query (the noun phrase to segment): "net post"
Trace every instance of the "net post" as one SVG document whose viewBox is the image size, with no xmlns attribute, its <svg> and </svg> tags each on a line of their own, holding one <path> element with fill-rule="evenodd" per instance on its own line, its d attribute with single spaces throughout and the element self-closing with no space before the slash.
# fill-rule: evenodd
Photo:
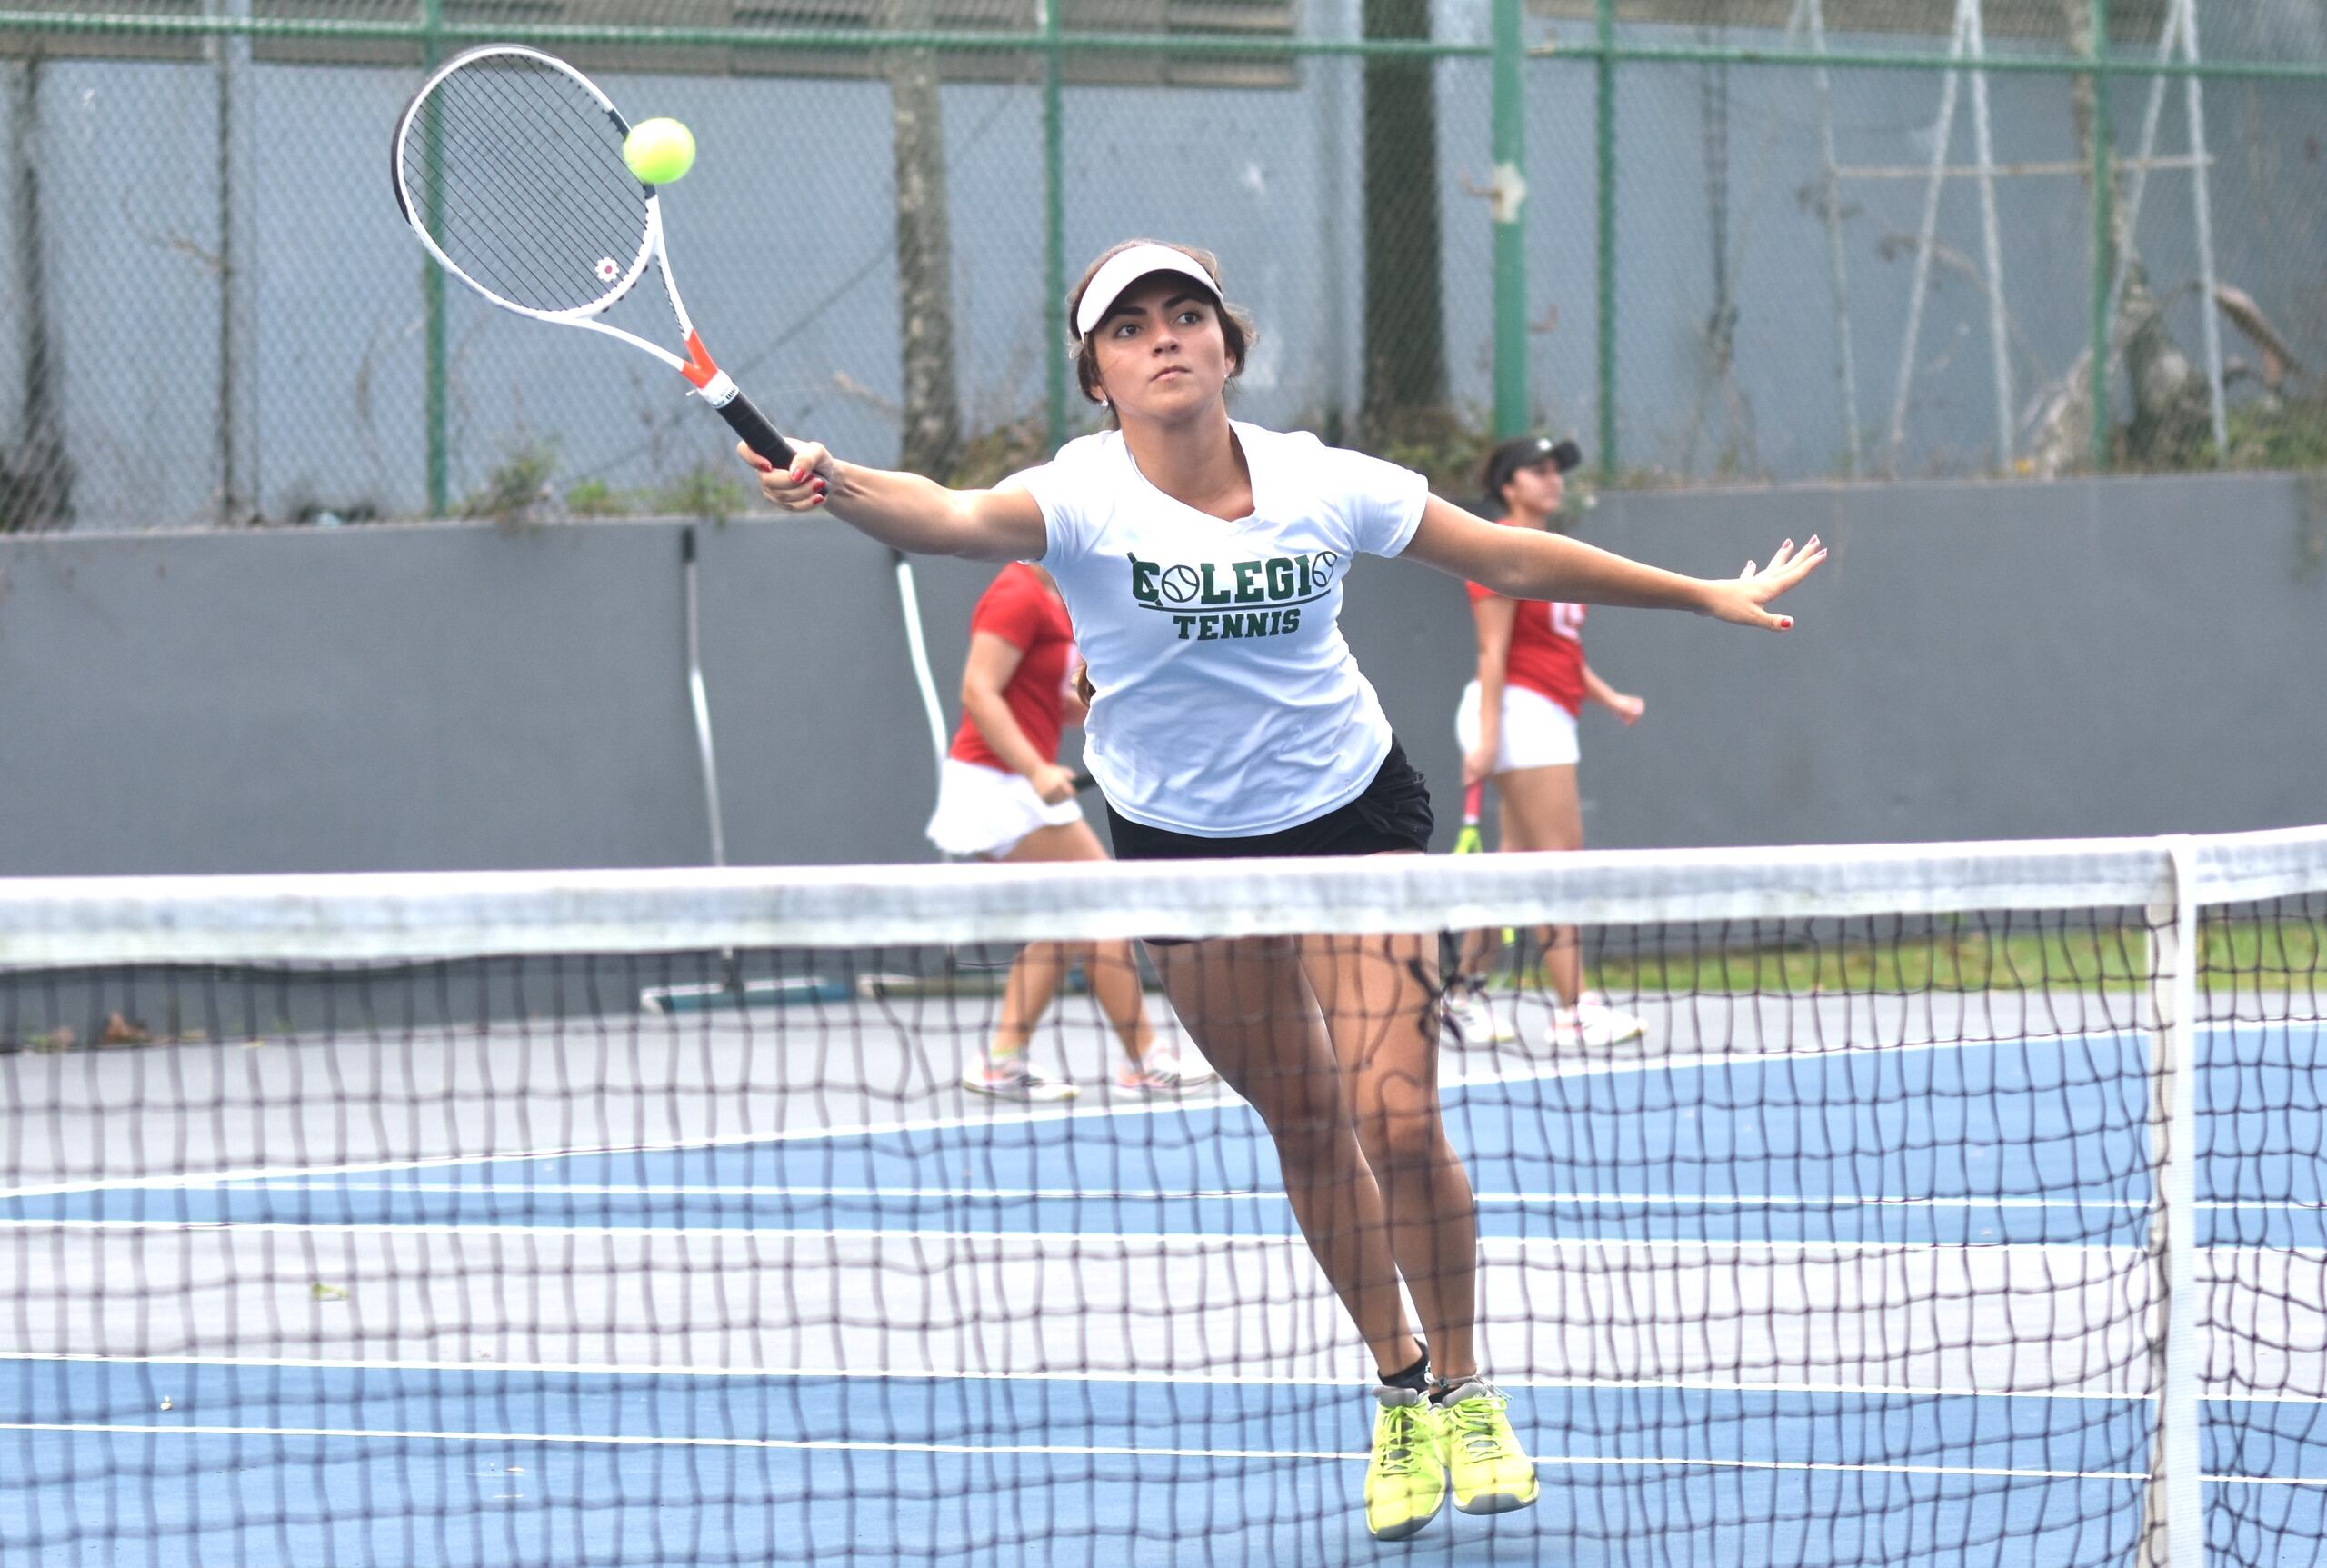
<svg viewBox="0 0 2327 1568">
<path fill-rule="evenodd" d="M 2156 1188 L 2149 1239 L 2157 1322 L 2150 1360 L 2159 1404 L 2137 1558 L 2141 1568 L 2202 1568 L 2205 1546 L 2202 1480 L 2196 1214 L 2197 969 L 2199 959 L 2195 844 L 2187 835 L 2164 839 L 2172 896 L 2150 909 L 2152 1001 L 2155 1021 L 2150 1072 L 2152 1164 Z"/>
</svg>

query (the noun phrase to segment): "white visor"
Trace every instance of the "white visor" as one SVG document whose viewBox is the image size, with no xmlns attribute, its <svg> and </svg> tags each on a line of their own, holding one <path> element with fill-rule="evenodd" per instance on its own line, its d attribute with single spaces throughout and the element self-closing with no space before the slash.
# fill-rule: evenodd
<svg viewBox="0 0 2327 1568">
<path fill-rule="evenodd" d="M 1141 279 L 1156 273 L 1173 273 L 1194 280 L 1216 304 L 1222 303 L 1218 286 L 1195 260 L 1174 247 L 1157 244 L 1142 244 L 1115 254 L 1101 266 L 1084 293 L 1077 311 L 1076 337 L 1086 337 L 1104 317 L 1124 291 Z"/>
</svg>

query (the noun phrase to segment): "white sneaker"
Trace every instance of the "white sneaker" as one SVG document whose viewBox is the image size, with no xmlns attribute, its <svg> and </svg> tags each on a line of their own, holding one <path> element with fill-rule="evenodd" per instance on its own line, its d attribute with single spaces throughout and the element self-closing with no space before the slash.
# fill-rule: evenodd
<svg viewBox="0 0 2327 1568">
<path fill-rule="evenodd" d="M 1553 1010 L 1553 1031 L 1554 1043 L 1589 1048 L 1607 1046 L 1641 1037 L 1646 1030 L 1643 1022 L 1635 1015 L 1611 1006 L 1598 993 L 1586 991 L 1573 1008 L 1555 1005 Z"/>
<path fill-rule="evenodd" d="M 994 1061 L 982 1054 L 966 1064 L 960 1082 L 966 1090 L 1000 1098 L 1027 1102 L 1053 1102 L 1074 1098 L 1080 1094 L 1079 1087 L 1071 1081 L 1048 1074 L 1034 1065 L 1023 1053 Z"/>
<path fill-rule="evenodd" d="M 1508 1043 L 1520 1037 L 1511 1025 L 1496 1016 L 1483 988 L 1466 988 L 1448 997 L 1443 1007 L 1444 1028 L 1462 1044 L 1483 1045 Z"/>
<path fill-rule="evenodd" d="M 1113 1081 L 1117 1088 L 1131 1093 L 1158 1095 L 1175 1094 L 1214 1083 L 1219 1075 L 1203 1061 L 1184 1054 L 1175 1045 L 1155 1044 L 1136 1063 L 1125 1061 L 1117 1065 Z"/>
</svg>

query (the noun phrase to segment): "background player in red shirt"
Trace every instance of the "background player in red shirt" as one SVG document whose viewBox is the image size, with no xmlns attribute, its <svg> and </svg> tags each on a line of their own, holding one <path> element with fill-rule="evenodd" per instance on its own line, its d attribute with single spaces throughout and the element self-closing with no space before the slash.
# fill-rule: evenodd
<svg viewBox="0 0 2327 1568">
<path fill-rule="evenodd" d="M 1510 600 L 1474 583 L 1467 584 L 1478 648 L 1477 677 L 1464 689 L 1456 724 L 1466 791 L 1490 779 L 1497 788 L 1500 851 L 1577 850 L 1583 844 L 1577 772 L 1577 719 L 1587 697 L 1612 710 L 1627 726 L 1641 718 L 1645 702 L 1611 688 L 1587 665 L 1580 638 L 1586 606 L 1579 604 Z M 1490 454 L 1484 476 L 1488 497 L 1504 525 L 1545 530 L 1563 504 L 1565 473 L 1582 459 L 1576 443 L 1531 436 L 1503 443 Z M 1608 1044 L 1641 1034 L 1642 1022 L 1583 989 L 1579 934 L 1572 926 L 1544 932 L 1546 974 L 1558 999 L 1553 1018 L 1555 1043 Z M 1483 984 L 1495 934 L 1477 931 L 1466 939 L 1461 970 L 1469 985 L 1450 1002 L 1449 1014 L 1466 1040 L 1491 1042 L 1515 1038 L 1512 1026 L 1492 1014 Z"/>
<path fill-rule="evenodd" d="M 1083 718 L 1084 704 L 1072 688 L 1076 660 L 1072 625 L 1051 576 L 1039 566 L 1014 562 L 1004 567 L 974 607 L 962 691 L 964 715 L 942 768 L 938 804 L 926 833 L 947 855 L 1018 862 L 1104 859 L 1104 851 L 1076 804 L 1076 775 L 1057 762 L 1062 729 Z M 1058 1100 L 1077 1094 L 1076 1084 L 1036 1068 L 1026 1054 L 1033 1033 L 1073 964 L 1082 962 L 1093 994 L 1121 1041 L 1128 1058 L 1114 1075 L 1118 1087 L 1142 1093 L 1173 1093 L 1210 1080 L 1214 1074 L 1172 1048 L 1158 1048 L 1145 1012 L 1141 978 L 1128 942 L 1030 943 L 1009 972 L 996 1032 L 985 1051 L 966 1063 L 962 1083 L 972 1091 L 1023 1100 Z"/>
</svg>

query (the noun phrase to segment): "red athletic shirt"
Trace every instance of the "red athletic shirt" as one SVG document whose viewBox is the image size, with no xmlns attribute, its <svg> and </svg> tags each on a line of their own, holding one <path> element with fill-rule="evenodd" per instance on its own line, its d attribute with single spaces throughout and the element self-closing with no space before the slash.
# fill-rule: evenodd
<svg viewBox="0 0 2327 1568">
<path fill-rule="evenodd" d="M 1580 715 L 1584 695 L 1584 659 L 1580 639 L 1586 607 L 1581 604 L 1518 600 L 1505 667 L 1505 684 L 1530 689 L 1558 704 L 1572 715 Z M 1473 604 L 1497 596 L 1490 590 L 1474 583 L 1465 584 Z"/>
<path fill-rule="evenodd" d="M 1020 650 L 1023 657 L 1002 693 L 1006 705 L 1036 753 L 1045 760 L 1055 760 L 1059 748 L 1064 682 L 1075 650 L 1072 625 L 1064 607 L 1031 566 L 1014 562 L 1001 571 L 975 605 L 970 631 L 994 634 Z M 995 754 L 966 712 L 949 750 L 950 757 L 1005 772 L 1014 771 Z"/>
</svg>

